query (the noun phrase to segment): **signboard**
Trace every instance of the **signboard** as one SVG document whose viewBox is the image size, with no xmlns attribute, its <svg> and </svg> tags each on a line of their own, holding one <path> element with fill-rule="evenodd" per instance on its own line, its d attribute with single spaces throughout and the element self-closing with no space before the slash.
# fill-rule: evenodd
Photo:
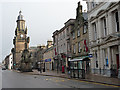
<svg viewBox="0 0 120 90">
<path fill-rule="evenodd" d="M 89 58 L 92 58 L 94 56 L 91 54 L 89 54 Z"/>
<path fill-rule="evenodd" d="M 51 62 L 51 59 L 45 59 L 45 62 Z"/>
</svg>

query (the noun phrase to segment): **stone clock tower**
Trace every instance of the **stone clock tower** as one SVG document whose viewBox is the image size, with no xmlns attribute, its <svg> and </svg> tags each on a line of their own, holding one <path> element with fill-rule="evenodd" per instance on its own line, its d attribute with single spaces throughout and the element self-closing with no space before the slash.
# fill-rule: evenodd
<svg viewBox="0 0 120 90">
<path fill-rule="evenodd" d="M 14 48 L 14 55 L 13 53 L 14 60 L 13 58 L 14 63 L 13 61 L 14 65 L 13 64 L 15 70 L 16 69 L 19 67 L 22 54 L 22 53 L 25 48 L 28 49 L 29 45 L 29 37 L 27 37 L 27 26 L 25 29 L 25 20 L 23 19 L 23 15 L 20 13 L 22 13 L 20 10 L 19 15 L 16 22 L 17 22 L 17 26 L 15 32 L 15 36 L 13 40 Z"/>
</svg>

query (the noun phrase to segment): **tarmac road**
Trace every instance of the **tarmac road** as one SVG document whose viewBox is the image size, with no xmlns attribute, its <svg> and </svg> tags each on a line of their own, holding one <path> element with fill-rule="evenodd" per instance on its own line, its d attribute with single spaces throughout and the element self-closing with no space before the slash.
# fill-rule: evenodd
<svg viewBox="0 0 120 90">
<path fill-rule="evenodd" d="M 57 77 L 48 76 L 34 75 L 27 75 L 23 73 L 18 73 L 13 71 L 7 70 L 2 70 L 2 88 L 115 88 L 118 86 L 109 85 L 94 83 L 93 82 L 81 81 L 68 79 Z"/>
</svg>

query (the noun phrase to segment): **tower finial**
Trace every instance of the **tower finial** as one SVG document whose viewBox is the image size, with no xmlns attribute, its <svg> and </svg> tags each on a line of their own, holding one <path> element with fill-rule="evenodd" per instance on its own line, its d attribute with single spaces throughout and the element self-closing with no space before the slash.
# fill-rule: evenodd
<svg viewBox="0 0 120 90">
<path fill-rule="evenodd" d="M 20 9 L 19 13 L 21 16 L 22 11 Z"/>
<path fill-rule="evenodd" d="M 81 5 L 79 0 L 78 5 L 79 7 Z"/>
</svg>

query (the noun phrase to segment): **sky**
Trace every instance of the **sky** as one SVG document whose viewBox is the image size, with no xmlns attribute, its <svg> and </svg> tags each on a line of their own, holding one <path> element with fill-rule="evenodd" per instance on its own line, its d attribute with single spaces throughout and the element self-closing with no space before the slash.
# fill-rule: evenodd
<svg viewBox="0 0 120 90">
<path fill-rule="evenodd" d="M 11 49 L 14 47 L 13 44 L 13 39 L 15 35 L 15 29 L 17 24 L 16 21 L 20 10 L 22 11 L 22 15 L 23 15 L 26 22 L 26 25 L 28 29 L 28 35 L 30 38 L 30 43 L 29 47 L 34 46 L 41 45 L 46 45 L 47 41 L 48 40 L 52 40 L 52 34 L 55 30 L 59 30 L 63 27 L 65 22 L 71 18 L 75 19 L 76 17 L 76 10 L 78 1 L 81 1 L 81 3 L 83 6 L 83 11 L 87 9 L 87 6 L 85 1 L 79 0 L 0 0 L 0 31 L 0 42 L 0 62 L 9 54 L 10 54 Z"/>
</svg>

